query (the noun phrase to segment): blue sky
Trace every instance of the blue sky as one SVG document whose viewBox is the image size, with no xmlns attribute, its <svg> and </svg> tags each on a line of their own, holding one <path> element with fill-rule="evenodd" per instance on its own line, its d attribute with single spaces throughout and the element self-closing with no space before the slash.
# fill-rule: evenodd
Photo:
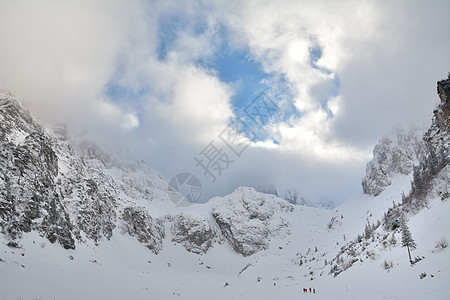
<svg viewBox="0 0 450 300">
<path fill-rule="evenodd" d="M 277 142 L 250 119 L 244 109 L 262 93 L 276 104 L 282 102 L 282 106 L 277 107 L 278 112 L 271 117 L 271 123 L 285 122 L 300 115 L 293 104 L 292 96 L 282 74 L 264 72 L 264 66 L 256 60 L 248 47 L 233 47 L 226 38 L 231 34 L 224 24 L 219 24 L 213 38 L 217 43 L 214 48 L 214 55 L 196 58 L 194 63 L 212 72 L 224 83 L 232 87 L 232 94 L 230 100 L 234 114 L 245 121 L 257 135 L 246 135 L 255 142 L 267 139 Z M 166 61 L 169 53 L 177 50 L 177 42 L 179 35 L 187 31 L 194 36 L 201 36 L 208 28 L 208 24 L 198 20 L 192 20 L 184 15 L 173 15 L 169 14 L 158 19 L 158 37 L 156 46 L 157 60 Z M 105 86 L 104 95 L 113 102 L 129 104 L 152 92 L 151 85 L 142 87 L 136 90 L 121 83 L 121 78 L 125 72 L 123 64 L 119 62 L 115 74 Z M 321 48 L 317 46 L 310 49 L 310 63 L 312 67 L 328 74 L 332 72 L 315 65 L 321 56 Z M 327 106 L 328 95 L 324 95 L 322 103 L 324 109 L 328 111 Z M 337 95 L 338 89 L 337 79 L 331 96 Z"/>
</svg>

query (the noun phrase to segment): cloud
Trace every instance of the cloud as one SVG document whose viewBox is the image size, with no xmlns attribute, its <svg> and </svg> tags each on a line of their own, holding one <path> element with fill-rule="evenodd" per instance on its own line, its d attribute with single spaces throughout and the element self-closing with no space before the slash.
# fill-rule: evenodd
<svg viewBox="0 0 450 300">
<path fill-rule="evenodd" d="M 440 38 L 449 34 L 449 23 L 442 8 L 450 5 L 440 0 L 432 3 L 400 1 L 384 4 L 373 1 L 350 1 L 335 3 L 324 1 L 295 1 L 273 2 L 247 1 L 242 5 L 232 4 L 227 19 L 229 26 L 235 30 L 236 44 L 248 46 L 255 60 L 262 64 L 268 73 L 275 73 L 284 78 L 291 91 L 295 105 L 301 116 L 283 124 L 278 124 L 271 130 L 279 143 L 273 156 L 277 161 L 270 169 L 280 175 L 285 172 L 303 179 L 297 186 L 306 187 L 309 195 L 332 197 L 344 189 L 348 182 L 330 171 L 337 168 L 342 174 L 354 174 L 352 182 L 359 183 L 358 177 L 363 176 L 364 165 L 370 155 L 372 146 L 379 138 L 393 127 L 417 122 L 421 125 L 428 123 L 437 100 L 434 83 L 448 72 L 449 59 L 446 53 L 450 50 L 449 40 Z M 306 157 L 317 166 L 327 162 L 327 168 L 318 168 L 310 173 L 314 177 L 319 174 L 324 185 L 328 186 L 337 181 L 341 182 L 335 190 L 329 189 L 323 191 L 306 179 L 304 171 L 299 174 L 292 170 L 304 166 Z M 285 151 L 295 151 L 290 166 L 280 170 L 278 160 L 283 160 Z"/>
<path fill-rule="evenodd" d="M 312 200 L 331 199 L 339 203 L 360 191 L 360 180 L 374 143 L 395 125 L 410 122 L 428 123 L 437 98 L 435 94 L 435 82 L 448 73 L 450 44 L 449 38 L 448 1 L 392 1 L 384 3 L 377 1 L 216 1 L 210 2 L 196 1 L 182 2 L 160 1 L 60 1 L 1 1 L 0 6 L 0 85 L 20 95 L 35 114 L 47 121 L 66 121 L 76 128 L 86 128 L 100 136 L 99 142 L 112 148 L 121 147 L 136 159 L 143 159 L 168 179 L 181 171 L 194 173 L 203 181 L 205 200 L 214 195 L 230 193 L 238 185 L 275 186 L 281 191 L 296 190 Z M 236 61 L 246 57 L 251 60 L 254 69 L 261 68 L 269 76 L 261 81 L 284 111 L 292 106 L 296 110 L 266 127 L 267 139 L 252 142 L 241 157 L 236 157 L 228 170 L 213 184 L 193 160 L 212 140 L 223 152 L 227 149 L 218 136 L 235 114 L 234 99 L 238 93 L 256 94 L 261 91 L 244 91 L 253 84 L 227 82 L 214 62 L 225 48 L 229 57 L 236 51 Z"/>
<path fill-rule="evenodd" d="M 342 113 L 336 118 L 334 126 L 336 135 L 347 142 L 354 144 L 366 143 L 388 130 L 396 123 L 407 125 L 412 122 L 425 123 L 428 127 L 433 110 L 438 101 L 435 90 L 436 81 L 444 77 L 447 72 L 450 61 L 449 57 L 445 54 L 450 48 L 450 41 L 440 36 L 449 34 L 448 20 L 444 16 L 445 7 L 449 10 L 449 2 L 435 1 L 427 3 L 419 1 L 395 1 L 388 5 L 381 5 L 377 8 L 380 12 L 376 28 L 377 36 L 373 39 L 361 44 L 354 43 L 349 44 L 349 49 L 354 56 L 337 70 L 342 83 L 341 96 L 344 100 L 341 107 Z"/>
<path fill-rule="evenodd" d="M 84 116 L 87 120 L 95 119 L 97 115 L 96 109 L 104 100 L 101 96 L 104 85 L 115 70 L 115 64 L 117 57 L 123 50 L 130 34 L 135 28 L 133 20 L 137 12 L 133 3 L 125 3 L 121 1 L 33 1 L 1 1 L 0 6 L 0 34 L 1 38 L 0 55 L 0 84 L 20 95 L 31 109 L 42 118 L 48 121 L 54 121 L 60 118 L 69 119 L 73 116 L 78 120 Z"/>
<path fill-rule="evenodd" d="M 127 130 L 135 128 L 139 126 L 139 119 L 133 114 L 129 114 L 126 114 L 123 120 L 122 124 L 122 128 L 127 129 Z"/>
</svg>

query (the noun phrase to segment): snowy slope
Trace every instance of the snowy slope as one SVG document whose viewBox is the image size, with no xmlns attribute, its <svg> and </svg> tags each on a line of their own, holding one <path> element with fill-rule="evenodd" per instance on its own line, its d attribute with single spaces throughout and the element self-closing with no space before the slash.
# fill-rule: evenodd
<svg viewBox="0 0 450 300">
<path fill-rule="evenodd" d="M 64 128 L 50 130 L 35 120 L 12 94 L 2 92 L 0 96 L 1 127 L 0 142 L 0 299 L 294 299 L 310 297 L 322 299 L 450 299 L 450 249 L 444 245 L 450 241 L 449 199 L 450 183 L 448 115 L 448 98 L 444 95 L 423 145 L 414 135 L 391 143 L 383 139 L 368 167 L 366 181 L 376 193 L 361 193 L 337 208 L 326 209 L 294 205 L 274 195 L 261 193 L 251 188 L 241 186 L 228 196 L 212 198 L 208 203 L 182 207 L 174 205 L 181 195 L 170 189 L 165 181 L 144 164 L 133 162 L 105 153 L 92 143 L 71 141 Z M 411 266 L 406 248 L 401 247 L 401 230 L 393 226 L 400 216 L 408 226 L 417 245 L 411 256 L 423 258 Z M 316 293 L 303 294 L 303 288 L 314 288 Z M 412 167 L 418 162 L 420 169 Z"/>
<path fill-rule="evenodd" d="M 365 258 L 336 277 L 328 274 L 331 266 L 323 264 L 325 259 L 331 261 L 344 243 L 343 234 L 349 240 L 362 231 L 367 218 L 382 216 L 383 206 L 390 206 L 393 197 L 399 193 L 399 188 L 385 191 L 380 197 L 361 196 L 352 200 L 354 205 L 347 204 L 333 211 L 296 206 L 292 212 L 286 212 L 283 216 L 289 224 L 290 235 L 273 237 L 268 248 L 251 256 L 245 257 L 234 252 L 231 245 L 226 243 L 216 243 L 206 254 L 200 255 L 187 252 L 182 245 L 171 242 L 170 237 L 164 240 L 163 251 L 156 255 L 128 235 L 114 234 L 112 238 L 98 246 L 93 243 L 80 244 L 73 250 L 65 250 L 56 244 L 52 244 L 34 232 L 28 233 L 20 240 L 21 249 L 7 247 L 4 239 L 0 245 L 1 271 L 0 280 L 2 287 L 0 299 L 78 299 L 82 297 L 90 299 L 149 299 L 240 299 L 271 299 L 276 296 L 285 299 L 296 299 L 304 286 L 316 288 L 316 299 L 419 299 L 429 296 L 433 299 L 448 299 L 450 292 L 444 283 L 450 282 L 449 248 L 438 251 L 435 247 L 435 242 L 443 238 L 450 240 L 449 219 L 444 217 L 450 212 L 450 203 L 437 198 L 431 201 L 429 209 L 411 218 L 409 225 L 418 246 L 412 254 L 426 257 L 411 268 L 408 261 L 406 249 L 397 244 L 384 249 L 380 245 L 371 249 L 375 254 L 373 258 Z M 327 225 L 332 216 L 339 216 L 335 229 L 329 229 Z M 387 271 L 383 266 L 384 260 L 393 262 L 393 268 Z M 208 204 L 189 214 L 202 214 Z M 373 209 L 374 199 L 382 201 L 379 208 Z M 423 271 L 428 274 L 423 280 L 418 277 Z M 170 229 L 166 227 L 166 233 L 170 236 Z M 299 266 L 300 257 L 304 262 Z"/>
</svg>

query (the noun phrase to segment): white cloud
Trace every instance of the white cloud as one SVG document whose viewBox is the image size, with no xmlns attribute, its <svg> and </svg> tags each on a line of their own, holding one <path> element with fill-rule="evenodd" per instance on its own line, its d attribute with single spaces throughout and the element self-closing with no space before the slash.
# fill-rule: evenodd
<svg viewBox="0 0 450 300">
<path fill-rule="evenodd" d="M 139 159 L 144 159 L 167 177 L 186 171 L 197 173 L 204 183 L 206 196 L 228 193 L 238 185 L 276 185 L 283 189 L 295 189 L 313 199 L 326 198 L 343 200 L 359 189 L 359 178 L 363 175 L 364 163 L 372 145 L 397 122 L 428 121 L 436 100 L 434 83 L 448 72 L 450 44 L 449 36 L 448 1 L 388 1 L 247 1 L 185 2 L 155 1 L 43 1 L 0 1 L 0 85 L 22 96 L 28 106 L 39 116 L 50 121 L 63 119 L 101 133 L 105 143 L 120 143 Z M 292 94 L 294 103 L 301 116 L 273 125 L 270 129 L 278 144 L 270 140 L 254 143 L 216 184 L 211 185 L 194 164 L 193 157 L 218 135 L 233 114 L 230 101 L 234 92 L 233 87 L 221 81 L 217 72 L 197 62 L 210 59 L 217 55 L 223 40 L 240 51 L 249 49 L 253 59 L 269 73 L 284 79 Z M 159 57 L 159 21 L 174 16 L 183 19 L 183 26 L 176 28 L 172 42 L 164 58 Z M 106 85 L 113 82 L 135 95 L 132 99 L 107 99 L 104 94 Z M 323 52 L 315 64 L 311 64 L 311 48 Z M 222 36 L 221 26 L 227 27 L 226 36 Z"/>
<path fill-rule="evenodd" d="M 359 188 L 359 178 L 363 175 L 364 165 L 370 155 L 372 145 L 385 133 L 397 124 L 429 122 L 431 113 L 437 100 L 434 84 L 441 76 L 445 76 L 450 61 L 446 53 L 450 51 L 450 40 L 441 38 L 449 34 L 449 22 L 445 15 L 443 7 L 449 8 L 449 2 L 394 1 L 387 3 L 372 1 L 277 1 L 247 1 L 243 3 L 219 4 L 226 7 L 226 21 L 234 30 L 232 36 L 240 47 L 248 46 L 255 60 L 262 64 L 266 72 L 279 74 L 285 79 L 293 94 L 296 107 L 303 116 L 286 124 L 279 124 L 273 129 L 273 133 L 279 143 L 270 154 L 276 162 L 264 169 L 272 171 L 272 183 L 280 178 L 290 177 L 286 173 L 305 181 L 297 183 L 300 187 L 304 186 L 310 195 L 331 197 L 342 194 L 349 181 L 331 170 L 339 170 L 343 174 L 353 174 L 354 187 Z M 339 183 L 334 191 L 311 184 L 304 172 L 295 171 L 311 163 L 319 167 L 309 173 L 313 177 L 319 176 L 326 187 Z M 314 67 L 311 63 L 310 48 L 320 47 L 322 54 Z M 335 86 L 332 82 L 339 79 L 339 96 L 334 95 Z M 279 163 L 288 157 L 291 153 L 289 164 Z M 256 167 L 242 163 L 255 172 Z M 332 73 L 321 72 L 317 67 L 328 70 Z M 326 107 L 331 111 L 331 117 L 326 111 Z M 274 146 L 269 140 L 266 145 Z M 252 151 L 253 158 L 258 156 Z M 243 175 L 238 178 L 248 178 Z"/>
<path fill-rule="evenodd" d="M 279 124 L 274 131 L 280 143 L 279 149 L 296 150 L 299 156 L 307 156 L 317 160 L 325 160 L 331 162 L 367 159 L 367 149 L 344 144 L 333 138 L 332 118 L 327 115 L 323 102 L 335 116 L 339 114 L 342 101 L 330 94 L 330 82 L 336 79 L 335 73 L 341 64 L 351 58 L 348 43 L 363 43 L 373 39 L 372 35 L 376 35 L 377 10 L 368 2 L 351 2 L 351 9 L 345 4 L 322 1 L 294 1 L 274 2 L 248 1 L 243 5 L 231 10 L 235 17 L 228 17 L 230 24 L 240 36 L 238 38 L 247 42 L 256 60 L 263 64 L 267 72 L 276 73 L 285 78 L 291 90 L 297 110 L 302 113 L 302 117 L 288 124 Z M 311 63 L 311 49 L 320 47 L 322 53 L 315 66 Z M 331 75 L 319 69 L 319 67 L 331 71 Z"/>
<path fill-rule="evenodd" d="M 124 116 L 121 126 L 125 129 L 128 130 L 135 128 L 139 126 L 139 119 L 133 114 L 129 113 Z"/>
<path fill-rule="evenodd" d="M 88 119 L 94 119 L 98 112 L 90 110 L 95 104 L 103 101 L 102 94 L 105 85 L 115 70 L 117 58 L 127 44 L 130 34 L 135 28 L 133 20 L 139 14 L 136 10 L 135 4 L 116 1 L 2 1 L 0 5 L 0 66 L 0 85 L 22 96 L 29 107 L 42 118 L 51 121 L 73 117 L 77 119 L 84 115 Z"/>
<path fill-rule="evenodd" d="M 349 5 L 324 1 L 285 1 L 281 2 L 265 1 L 247 1 L 242 6 L 236 7 L 231 12 L 237 16 L 228 18 L 231 27 L 235 29 L 236 34 L 240 34 L 239 39 L 247 42 L 256 60 L 263 64 L 265 71 L 279 73 L 286 79 L 294 94 L 296 107 L 302 112 L 312 109 L 318 104 L 318 99 L 313 95 L 311 90 L 317 86 L 325 86 L 329 76 L 311 66 L 310 49 L 319 46 L 322 50 L 322 56 L 317 63 L 321 67 L 334 71 L 339 63 L 343 61 L 349 53 L 346 43 L 342 43 L 344 39 L 349 41 L 356 40 L 363 42 L 370 39 L 373 32 L 375 10 L 368 11 L 368 2 L 353 1 L 350 10 Z"/>
</svg>

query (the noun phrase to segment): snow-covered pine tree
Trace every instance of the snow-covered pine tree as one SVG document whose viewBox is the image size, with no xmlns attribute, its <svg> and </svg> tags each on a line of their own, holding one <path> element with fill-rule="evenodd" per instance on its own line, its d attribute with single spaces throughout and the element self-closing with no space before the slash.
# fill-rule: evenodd
<svg viewBox="0 0 450 300">
<path fill-rule="evenodd" d="M 403 221 L 401 226 L 402 234 L 402 247 L 407 247 L 409 258 L 411 265 L 413 264 L 410 252 L 410 249 L 416 249 L 416 245 L 411 235 L 411 233 L 405 221 Z"/>
<path fill-rule="evenodd" d="M 402 191 L 401 196 L 401 203 L 404 204 L 406 203 L 406 196 L 404 192 L 405 191 Z"/>
<path fill-rule="evenodd" d="M 424 167 L 420 165 L 418 166 L 414 165 L 413 168 L 413 180 L 411 184 L 412 186 L 412 191 L 421 192 L 423 187 L 422 184 L 423 183 L 422 178 L 422 167 Z"/>
</svg>

